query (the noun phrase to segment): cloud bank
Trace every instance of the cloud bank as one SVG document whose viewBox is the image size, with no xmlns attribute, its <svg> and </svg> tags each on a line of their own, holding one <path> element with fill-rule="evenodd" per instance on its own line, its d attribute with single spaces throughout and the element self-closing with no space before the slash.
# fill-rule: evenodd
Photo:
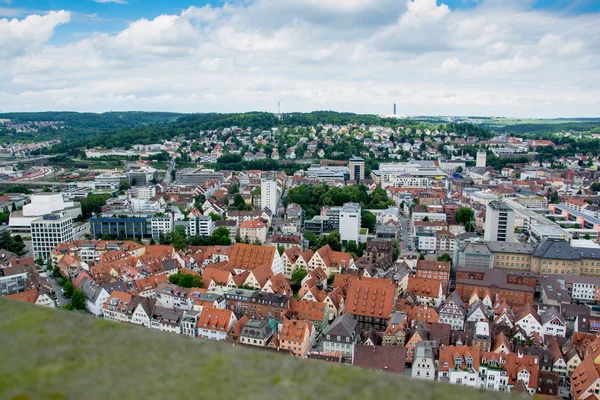
<svg viewBox="0 0 600 400">
<path fill-rule="evenodd" d="M 400 114 L 451 115 L 501 115 L 521 117 L 600 116 L 600 26 L 597 14 L 572 15 L 531 9 L 526 2 L 482 1 L 472 8 L 455 10 L 436 0 L 256 0 L 225 4 L 221 7 L 190 7 L 177 14 L 133 21 L 125 30 L 112 34 L 98 32 L 62 45 L 48 44 L 56 28 L 71 21 L 71 13 L 63 10 L 0 21 L 0 111 L 57 110 L 99 111 L 116 110 L 162 110 L 187 112 L 275 110 L 279 100 L 284 111 L 306 111 L 324 109 L 365 113 L 390 113 L 395 101 Z"/>
</svg>

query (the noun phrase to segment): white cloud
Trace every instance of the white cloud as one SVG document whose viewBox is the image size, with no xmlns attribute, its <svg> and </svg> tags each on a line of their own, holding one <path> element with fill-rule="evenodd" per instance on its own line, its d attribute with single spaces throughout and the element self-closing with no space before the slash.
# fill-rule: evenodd
<svg viewBox="0 0 600 400">
<path fill-rule="evenodd" d="M 0 19 L 0 58 L 17 55 L 22 53 L 28 49 L 34 50 L 48 41 L 52 36 L 56 27 L 63 24 L 70 22 L 71 16 L 69 12 L 61 10 L 56 12 L 52 11 L 45 15 L 30 15 L 23 19 Z"/>
<path fill-rule="evenodd" d="M 436 0 L 251 0 L 218 6 L 190 7 L 177 14 L 135 21 L 116 34 L 97 33 L 64 45 L 48 45 L 55 26 L 68 22 L 64 14 L 28 17 L 20 20 L 0 20 L 0 78 L 3 83 L 0 105 L 1 110 L 67 109 L 96 111 L 119 110 L 223 111 L 274 110 L 280 100 L 284 111 L 321 109 L 388 114 L 391 103 L 397 102 L 400 114 L 475 114 L 529 116 L 594 116 L 600 108 L 600 31 L 597 14 L 573 16 L 534 10 L 519 0 L 487 0 L 467 9 L 453 10 Z"/>
<path fill-rule="evenodd" d="M 94 2 L 99 3 L 110 3 L 123 4 L 127 4 L 127 1 L 125 0 L 94 0 Z"/>
<path fill-rule="evenodd" d="M 404 25 L 412 27 L 417 27 L 426 24 L 434 23 L 442 19 L 450 13 L 449 7 L 443 3 L 438 7 L 436 0 L 408 0 L 407 5 L 407 12 L 402 15 L 400 22 Z"/>
</svg>

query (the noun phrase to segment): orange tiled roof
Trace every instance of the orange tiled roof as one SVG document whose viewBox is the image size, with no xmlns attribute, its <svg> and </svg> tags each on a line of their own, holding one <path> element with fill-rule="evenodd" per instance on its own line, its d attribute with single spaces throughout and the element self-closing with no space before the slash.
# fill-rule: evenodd
<svg viewBox="0 0 600 400">
<path fill-rule="evenodd" d="M 4 296 L 5 298 L 15 300 L 26 302 L 30 303 L 35 304 L 39 296 L 39 290 L 35 289 L 31 290 L 29 290 L 24 292 L 12 294 Z"/>
<path fill-rule="evenodd" d="M 312 331 L 313 326 L 311 322 L 307 321 L 291 320 L 285 320 L 283 324 L 282 329 L 279 335 L 279 340 L 284 341 L 299 343 L 303 343 L 305 339 L 306 335 L 310 335 Z"/>
<path fill-rule="evenodd" d="M 386 279 L 370 278 L 364 278 L 361 280 L 352 280 L 349 286 L 346 303 L 346 312 L 355 315 L 379 318 L 388 318 L 393 308 L 395 300 L 395 285 L 390 281 Z"/>
<path fill-rule="evenodd" d="M 232 315 L 232 311 L 219 309 L 210 307 L 204 307 L 199 317 L 198 326 L 199 328 L 222 332 L 228 333 L 230 327 L 229 324 L 231 320 Z"/>
<path fill-rule="evenodd" d="M 271 266 L 275 256 L 276 248 L 271 246 L 264 246 L 247 244 L 235 243 L 231 248 L 231 252 L 229 260 L 230 265 L 237 269 L 252 270 L 265 266 Z"/>
</svg>

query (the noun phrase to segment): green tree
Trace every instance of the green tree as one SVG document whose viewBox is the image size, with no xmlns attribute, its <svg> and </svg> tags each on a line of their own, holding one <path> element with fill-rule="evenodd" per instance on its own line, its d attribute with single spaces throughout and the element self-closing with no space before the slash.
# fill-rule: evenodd
<svg viewBox="0 0 600 400">
<path fill-rule="evenodd" d="M 366 228 L 371 232 L 375 231 L 376 221 L 376 216 L 370 212 L 366 210 L 363 209 L 361 213 L 361 227 Z"/>
<path fill-rule="evenodd" d="M 213 246 L 214 245 L 228 246 L 231 244 L 231 240 L 229 236 L 229 230 L 224 227 L 220 227 L 214 230 L 211 237 Z"/>
<path fill-rule="evenodd" d="M 188 245 L 186 228 L 183 226 L 177 226 L 174 231 L 172 235 L 172 244 L 174 248 L 178 251 L 184 249 Z"/>
<path fill-rule="evenodd" d="M 296 267 L 292 272 L 292 277 L 291 281 L 298 285 L 300 285 L 302 281 L 306 276 L 309 272 L 304 268 L 300 267 Z"/>
<path fill-rule="evenodd" d="M 281 246 L 277 246 L 277 249 L 280 256 L 284 253 L 285 249 L 284 246 L 280 245 Z"/>
<path fill-rule="evenodd" d="M 356 241 L 352 240 L 350 242 L 349 240 L 346 246 L 346 252 L 354 254 L 357 254 L 358 247 Z"/>
<path fill-rule="evenodd" d="M 326 243 L 330 246 L 332 250 L 337 251 L 341 251 L 341 236 L 339 232 L 337 231 L 333 231 L 327 235 Z"/>
<path fill-rule="evenodd" d="M 438 261 L 443 262 L 448 262 L 452 261 L 451 256 L 446 253 L 445 253 L 440 256 L 437 257 Z"/>
<path fill-rule="evenodd" d="M 119 188 L 121 191 L 125 191 L 131 189 L 131 185 L 126 181 L 122 181 L 120 184 Z"/>
<path fill-rule="evenodd" d="M 150 245 L 155 245 L 156 243 L 154 239 L 152 237 L 149 242 Z"/>
<path fill-rule="evenodd" d="M 589 189 L 595 192 L 600 192 L 600 182 L 595 182 L 590 185 Z"/>
<path fill-rule="evenodd" d="M 421 260 L 425 260 L 425 256 L 424 253 L 420 253 L 419 256 L 419 258 L 417 259 Z"/>
<path fill-rule="evenodd" d="M 85 304 L 86 305 L 84 292 L 78 289 L 75 289 L 72 295 L 71 308 L 74 310 L 80 311 L 84 311 L 86 308 Z"/>
<path fill-rule="evenodd" d="M 62 274 L 60 268 L 58 266 L 54 266 L 52 272 L 52 277 L 56 279 L 58 279 L 62 277 Z"/>
<path fill-rule="evenodd" d="M 73 296 L 75 289 L 75 288 L 72 282 L 71 281 L 67 281 L 63 287 L 64 293 L 64 297 L 66 298 L 70 298 Z"/>
<path fill-rule="evenodd" d="M 185 274 L 177 273 L 169 276 L 169 283 L 173 284 L 187 288 L 196 287 L 200 288 L 204 286 L 201 278 L 199 275 L 191 274 Z"/>
<path fill-rule="evenodd" d="M 586 240 L 590 240 L 591 239 L 591 235 L 588 233 L 587 232 L 584 236 L 585 241 Z"/>
<path fill-rule="evenodd" d="M 0 237 L 0 248 L 14 253 L 18 255 L 24 255 L 25 244 L 21 241 L 21 242 L 16 241 L 11 235 L 9 231 L 5 230 Z"/>
<path fill-rule="evenodd" d="M 455 213 L 455 218 L 457 222 L 464 225 L 467 232 L 471 232 L 474 231 L 474 212 L 472 208 L 466 207 L 460 207 Z"/>
<path fill-rule="evenodd" d="M 399 242 L 396 239 L 392 239 L 393 257 L 394 261 L 395 261 L 400 257 L 401 251 Z"/>
<path fill-rule="evenodd" d="M 89 194 L 85 199 L 81 200 L 81 205 L 83 218 L 90 218 L 93 214 L 97 214 L 101 212 L 102 208 L 106 203 L 110 195 L 93 194 Z"/>
</svg>

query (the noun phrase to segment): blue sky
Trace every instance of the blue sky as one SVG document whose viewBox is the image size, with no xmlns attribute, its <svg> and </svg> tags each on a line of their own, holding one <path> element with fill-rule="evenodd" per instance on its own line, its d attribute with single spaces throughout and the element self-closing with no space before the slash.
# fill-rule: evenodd
<svg viewBox="0 0 600 400">
<path fill-rule="evenodd" d="M 222 7 L 225 0 L 201 1 L 177 0 L 118 0 L 126 3 L 112 2 L 101 3 L 91 0 L 11 0 L 8 4 L 8 8 L 22 9 L 24 13 L 63 9 L 77 13 L 70 24 L 58 27 L 51 43 L 65 43 L 74 38 L 78 38 L 96 32 L 102 32 L 115 33 L 127 27 L 129 23 L 141 18 L 151 19 L 163 14 L 178 14 L 182 10 L 192 6 L 202 7 L 208 5 L 215 7 Z M 536 0 L 531 2 L 533 9 L 543 10 L 560 13 L 582 14 L 600 11 L 600 0 Z M 446 4 L 453 10 L 474 8 L 478 4 L 479 0 L 437 0 L 438 4 Z"/>
<path fill-rule="evenodd" d="M 229 112 L 255 110 L 275 111 L 279 100 L 284 111 L 308 111 L 318 109 L 385 114 L 395 101 L 402 115 L 490 115 L 524 117 L 598 117 L 600 105 L 600 0 L 233 0 L 238 7 L 224 7 L 224 1 L 152 0 L 121 0 L 101 3 L 90 0 L 0 0 L 0 109 L 6 111 L 66 110 L 87 111 L 123 110 L 206 111 Z"/>
</svg>

